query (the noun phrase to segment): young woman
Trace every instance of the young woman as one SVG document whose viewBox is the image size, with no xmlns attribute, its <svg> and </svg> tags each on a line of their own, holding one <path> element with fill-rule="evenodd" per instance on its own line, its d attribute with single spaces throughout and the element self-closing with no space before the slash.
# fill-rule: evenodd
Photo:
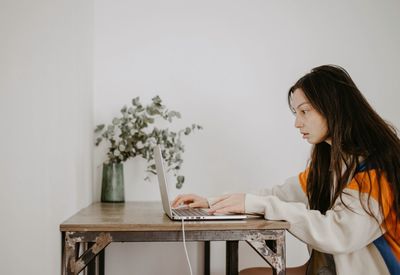
<svg viewBox="0 0 400 275">
<path fill-rule="evenodd" d="M 269 220 L 287 220 L 291 223 L 290 231 L 293 235 L 307 244 L 311 252 L 311 257 L 304 269 L 299 270 L 303 274 L 380 274 L 400 274 L 400 141 L 394 129 L 377 114 L 365 99 L 347 72 L 341 66 L 325 65 L 315 68 L 298 80 L 288 93 L 289 106 L 295 115 L 295 127 L 298 128 L 303 138 L 313 145 L 309 162 L 306 169 L 297 176 L 289 179 L 283 185 L 260 191 L 258 194 L 232 194 L 208 200 L 196 195 L 180 195 L 173 201 L 173 207 L 184 204 L 194 207 L 210 207 L 210 212 L 223 213 L 233 212 L 244 213 L 261 213 Z M 257 274 L 250 269 L 242 274 Z"/>
</svg>

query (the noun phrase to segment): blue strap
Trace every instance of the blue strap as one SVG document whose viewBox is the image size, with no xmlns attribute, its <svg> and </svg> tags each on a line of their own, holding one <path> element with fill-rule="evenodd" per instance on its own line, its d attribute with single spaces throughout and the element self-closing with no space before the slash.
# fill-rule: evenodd
<svg viewBox="0 0 400 275">
<path fill-rule="evenodd" d="M 373 242 L 376 247 L 379 251 L 384 260 L 387 267 L 388 268 L 391 275 L 399 275 L 400 273 L 400 263 L 397 259 L 386 240 L 383 235 L 377 239 Z"/>
<path fill-rule="evenodd" d="M 362 172 L 366 170 L 366 162 L 363 162 L 359 164 L 356 169 L 356 173 L 358 172 Z"/>
</svg>

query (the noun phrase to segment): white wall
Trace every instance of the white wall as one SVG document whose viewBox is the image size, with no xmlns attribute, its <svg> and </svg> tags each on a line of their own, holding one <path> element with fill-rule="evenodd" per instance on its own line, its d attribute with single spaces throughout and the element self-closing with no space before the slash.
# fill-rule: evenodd
<svg viewBox="0 0 400 275">
<path fill-rule="evenodd" d="M 286 177 L 296 174 L 305 167 L 309 147 L 300 137 L 286 103 L 286 91 L 298 78 L 315 66 L 328 63 L 339 64 L 346 68 L 374 107 L 387 119 L 400 126 L 398 65 L 400 61 L 400 5 L 398 1 L 210 1 L 122 1 L 95 0 L 94 109 L 95 123 L 110 122 L 124 104 L 129 104 L 132 97 L 139 96 L 147 103 L 153 95 L 159 94 L 168 107 L 181 111 L 183 119 L 179 126 L 195 122 L 204 126 L 204 130 L 187 138 L 183 170 L 188 179 L 181 192 L 196 192 L 207 196 L 227 191 L 255 189 L 281 183 Z M 188 274 L 182 247 L 178 244 L 113 244 L 107 250 L 106 270 L 115 275 L 132 274 Z M 128 200 L 142 199 L 159 200 L 156 182 L 148 183 L 142 182 L 144 165 L 139 159 L 126 164 L 126 194 Z M 300 264 L 306 260 L 304 247 L 290 237 L 287 253 L 289 266 Z M 224 274 L 224 249 L 220 243 L 212 245 L 212 274 Z M 243 245 L 240 252 L 241 267 L 262 263 L 254 252 Z M 201 261 L 197 264 L 202 245 L 191 244 L 189 252 L 197 274 L 201 274 Z M 95 152 L 95 185 L 99 185 L 101 165 L 105 152 L 98 148 Z M 173 261 L 173 265 L 166 265 L 166 261 Z"/>
<path fill-rule="evenodd" d="M 187 180 L 181 192 L 196 192 L 207 196 L 223 192 L 255 189 L 281 183 L 287 176 L 292 175 L 304 168 L 309 146 L 300 139 L 285 101 L 287 88 L 312 67 L 326 63 L 337 63 L 347 68 L 366 96 L 383 117 L 400 127 L 397 90 L 400 85 L 397 66 L 400 62 L 399 3 L 395 1 L 300 1 L 103 1 L 52 0 L 24 1 L 1 0 L 0 6 L 0 215 L 2 219 L 0 235 L 0 265 L 4 274 L 60 274 L 60 241 L 59 224 L 79 209 L 99 198 L 99 170 L 103 156 L 97 149 L 92 162 L 92 130 L 94 124 L 110 121 L 122 105 L 139 95 L 146 101 L 158 93 L 169 107 L 181 111 L 184 117 L 177 127 L 194 122 L 204 125 L 204 130 L 187 138 L 184 169 Z M 182 245 L 177 243 L 139 244 L 113 244 L 107 250 L 107 274 L 187 274 Z M 143 183 L 143 162 L 134 159 L 126 164 L 126 194 L 128 200 L 143 199 L 158 200 L 157 182 Z M 224 250 L 221 242 L 212 245 L 212 275 L 224 274 Z M 288 246 L 288 265 L 297 265 L 306 259 L 304 248 L 291 237 Z M 202 272 L 202 245 L 189 244 L 189 252 L 196 275 Z M 243 245 L 240 250 L 241 267 L 262 263 L 256 254 Z M 94 165 L 94 179 L 90 172 Z M 93 32 L 93 9 L 95 17 Z"/>
<path fill-rule="evenodd" d="M 93 125 L 92 100 L 93 90 L 92 79 L 93 5 L 92 1 L 65 0 L 13 1 L 1 0 L 0 5 L 0 186 L 0 258 L 1 274 L 13 275 L 30 274 L 42 274 L 49 275 L 60 274 L 61 244 L 61 236 L 58 225 L 79 209 L 89 204 L 92 200 L 92 161 L 93 141 L 92 133 Z"/>
</svg>

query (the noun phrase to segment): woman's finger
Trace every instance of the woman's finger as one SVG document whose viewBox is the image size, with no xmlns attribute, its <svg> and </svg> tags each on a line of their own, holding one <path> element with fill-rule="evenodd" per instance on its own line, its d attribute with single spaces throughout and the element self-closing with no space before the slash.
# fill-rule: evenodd
<svg viewBox="0 0 400 275">
<path fill-rule="evenodd" d="M 173 206 L 175 206 L 182 196 L 183 195 L 179 195 L 175 197 L 171 204 Z"/>
<path fill-rule="evenodd" d="M 181 195 L 176 198 L 171 204 L 172 207 L 178 207 L 183 204 L 188 205 L 192 204 L 193 203 L 201 203 L 199 204 L 201 208 L 202 206 L 200 205 L 206 205 L 204 206 L 203 207 L 207 207 L 208 205 L 208 203 L 206 199 L 197 195 L 193 194 L 184 194 L 186 195 Z M 199 206 L 195 206 L 198 207 L 199 207 Z"/>
<path fill-rule="evenodd" d="M 191 195 L 181 195 L 179 196 L 173 201 L 171 205 L 173 206 L 171 207 L 177 207 L 181 205 L 182 204 L 187 204 L 192 202 L 193 200 L 193 196 Z"/>
<path fill-rule="evenodd" d="M 188 206 L 194 208 L 207 208 L 208 206 L 208 202 L 205 200 L 198 200 L 196 201 L 195 201 L 189 204 Z"/>
</svg>

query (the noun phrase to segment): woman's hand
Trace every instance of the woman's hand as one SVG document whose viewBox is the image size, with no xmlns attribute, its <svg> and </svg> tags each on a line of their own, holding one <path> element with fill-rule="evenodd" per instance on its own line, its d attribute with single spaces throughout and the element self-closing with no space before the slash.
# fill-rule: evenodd
<svg viewBox="0 0 400 275">
<path fill-rule="evenodd" d="M 222 214 L 237 213 L 244 213 L 245 211 L 245 193 L 238 193 L 234 194 L 230 194 L 218 197 L 213 201 L 211 206 L 209 207 L 211 208 L 209 212 L 212 213 Z"/>
<path fill-rule="evenodd" d="M 193 208 L 208 208 L 209 206 L 207 199 L 194 194 L 182 194 L 184 195 L 179 195 L 173 200 L 172 205 L 171 203 L 172 208 L 176 208 L 183 204 Z"/>
</svg>

